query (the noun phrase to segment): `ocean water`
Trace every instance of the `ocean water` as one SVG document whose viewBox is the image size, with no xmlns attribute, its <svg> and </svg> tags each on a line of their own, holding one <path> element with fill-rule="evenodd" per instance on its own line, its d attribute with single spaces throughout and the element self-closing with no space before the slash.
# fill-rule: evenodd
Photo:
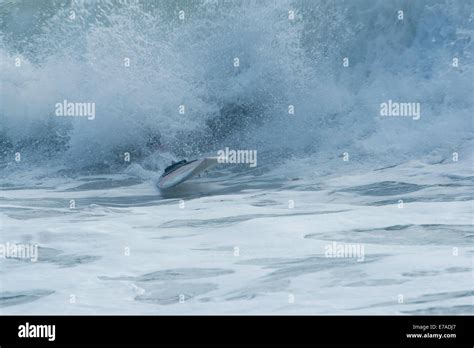
<svg viewBox="0 0 474 348">
<path fill-rule="evenodd" d="M 473 118 L 474 113 L 473 64 L 474 3 L 470 1 L 139 1 L 4 1 L 0 3 L 0 251 L 10 244 L 37 247 L 36 259 L 0 254 L 0 314 L 474 314 L 473 241 Z M 172 190 L 160 192 L 155 185 L 164 168 L 174 160 L 212 155 L 225 148 L 257 151 L 257 167 L 246 164 L 222 164 Z M 58 117 L 56 104 L 64 101 L 94 104 L 94 117 Z M 412 115 L 382 116 L 382 103 L 413 104 Z"/>
</svg>

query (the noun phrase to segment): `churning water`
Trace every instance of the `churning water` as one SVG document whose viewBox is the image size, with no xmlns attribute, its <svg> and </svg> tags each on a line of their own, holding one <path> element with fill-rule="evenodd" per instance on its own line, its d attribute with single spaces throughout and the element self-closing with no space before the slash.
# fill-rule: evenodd
<svg viewBox="0 0 474 348">
<path fill-rule="evenodd" d="M 3 313 L 373 313 L 472 313 L 472 197 L 474 183 L 472 174 L 474 26 L 473 1 L 171 1 L 5 1 L 0 4 L 0 102 L 1 243 L 38 245 L 38 260 L 34 262 L 10 255 L 2 259 L 0 302 Z M 253 150 L 258 154 L 258 167 L 225 165 L 168 193 L 159 193 L 154 182 L 171 160 L 211 155 L 225 148 Z M 70 116 L 57 105 L 85 104 L 83 118 L 75 107 Z M 357 255 L 347 254 L 350 246 Z"/>
</svg>

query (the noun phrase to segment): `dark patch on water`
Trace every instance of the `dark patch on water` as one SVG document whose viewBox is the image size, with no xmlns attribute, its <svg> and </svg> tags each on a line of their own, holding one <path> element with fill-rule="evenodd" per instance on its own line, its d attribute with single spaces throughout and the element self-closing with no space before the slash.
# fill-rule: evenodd
<svg viewBox="0 0 474 348">
<path fill-rule="evenodd" d="M 383 228 L 387 231 L 394 231 L 403 230 L 412 226 L 414 225 L 410 224 L 407 224 L 409 225 L 397 225 L 389 226 L 385 228 Z"/>
<path fill-rule="evenodd" d="M 411 314 L 418 315 L 440 315 L 438 314 L 445 315 L 472 315 L 474 312 L 474 305 L 454 305 L 456 306 L 442 307 L 433 307 L 422 309 L 403 311 L 401 313 Z"/>
<path fill-rule="evenodd" d="M 185 238 L 194 236 L 197 234 L 189 234 L 185 235 L 167 235 L 159 237 L 155 237 L 151 239 L 158 239 L 165 240 L 170 239 Z"/>
<path fill-rule="evenodd" d="M 178 204 L 177 201 L 167 200 L 162 200 L 159 196 L 155 195 L 148 195 L 146 196 L 130 196 L 108 197 L 92 197 L 88 198 L 76 199 L 76 207 L 87 206 L 94 204 L 109 207 L 139 207 L 156 206 L 163 205 Z"/>
<path fill-rule="evenodd" d="M 49 198 L 36 198 L 18 199 L 0 198 L 0 202 L 8 204 L 12 203 L 17 206 L 25 206 L 23 207 L 17 207 L 13 208 L 13 211 L 18 210 L 22 210 L 38 208 L 69 208 L 69 199 Z M 7 208 L 1 208 L 4 209 L 9 209 Z"/>
<path fill-rule="evenodd" d="M 245 300 L 251 300 L 268 293 L 281 292 L 287 290 L 291 283 L 289 279 L 278 279 L 276 280 L 263 280 L 257 281 L 250 285 L 238 290 L 230 292 L 226 295 L 226 301 Z"/>
<path fill-rule="evenodd" d="M 395 298 L 391 301 L 383 302 L 374 304 L 367 307 L 353 308 L 354 309 L 361 309 L 378 307 L 395 306 L 402 306 L 412 304 L 421 304 L 449 300 L 453 299 L 469 297 L 474 296 L 474 290 L 464 290 L 458 291 L 427 294 L 411 298 L 409 297 L 404 298 L 403 304 L 399 304 L 397 298 Z"/>
<path fill-rule="evenodd" d="M 218 247 L 204 248 L 194 248 L 190 250 L 201 251 L 209 251 L 228 252 L 233 252 L 234 250 L 234 246 L 216 246 Z"/>
<path fill-rule="evenodd" d="M 450 268 L 446 268 L 444 271 L 432 270 L 417 270 L 415 271 L 402 273 L 402 276 L 407 277 L 419 277 L 434 276 L 438 275 L 442 273 L 450 273 L 448 274 L 459 273 L 470 272 L 473 270 L 472 269 L 465 267 L 448 267 Z"/>
<path fill-rule="evenodd" d="M 20 207 L 2 207 L 3 212 L 5 212 L 7 216 L 13 219 L 20 220 L 27 220 L 41 218 L 45 218 L 63 216 L 70 215 L 75 213 L 74 211 L 62 210 L 61 211 L 57 210 L 47 210 L 30 208 Z"/>
<path fill-rule="evenodd" d="M 282 204 L 273 200 L 260 200 L 260 201 L 252 203 L 250 204 L 253 206 L 259 207 L 272 206 Z"/>
<path fill-rule="evenodd" d="M 284 266 L 292 263 L 296 263 L 300 262 L 300 259 L 294 258 L 259 258 L 255 259 L 250 259 L 237 262 L 237 264 L 246 265 L 251 265 L 264 266 L 267 268 L 275 268 L 282 267 Z"/>
<path fill-rule="evenodd" d="M 472 268 L 464 267 L 448 267 L 450 268 L 446 268 L 445 271 L 447 273 L 457 273 L 472 272 Z"/>
<path fill-rule="evenodd" d="M 110 180 L 109 178 L 99 177 L 94 177 L 90 178 L 81 178 L 76 180 L 78 181 L 91 182 L 95 181 L 99 181 Z"/>
<path fill-rule="evenodd" d="M 176 269 L 161 270 L 155 272 L 149 273 L 139 276 L 122 276 L 116 277 L 100 276 L 99 279 L 104 280 L 124 280 L 145 282 L 154 281 L 172 281 L 181 280 L 196 279 L 220 276 L 230 274 L 235 272 L 229 269 L 213 268 L 178 268 Z"/>
<path fill-rule="evenodd" d="M 351 283 L 346 284 L 343 286 L 350 287 L 358 287 L 377 286 L 382 286 L 395 285 L 402 284 L 408 281 L 409 280 L 397 279 L 365 279 L 367 280 L 363 280 Z"/>
<path fill-rule="evenodd" d="M 331 214 L 349 211 L 350 210 L 338 210 L 336 211 L 324 211 L 301 213 L 275 214 L 250 214 L 235 216 L 231 216 L 219 218 L 209 219 L 191 219 L 173 220 L 163 223 L 158 227 L 165 228 L 190 227 L 223 227 L 233 225 L 244 221 L 248 221 L 253 219 L 266 218 L 284 217 L 301 216 L 312 215 Z"/>
<path fill-rule="evenodd" d="M 469 181 L 473 183 L 474 183 L 474 176 L 465 176 L 449 174 L 448 175 L 444 175 L 445 177 L 451 179 L 449 180 L 458 181 Z"/>
<path fill-rule="evenodd" d="M 135 178 L 128 178 L 126 179 L 112 179 L 100 180 L 83 184 L 76 187 L 67 189 L 59 192 L 85 191 L 92 190 L 98 190 L 111 189 L 121 187 L 127 187 L 143 183 L 143 181 Z"/>
<path fill-rule="evenodd" d="M 56 188 L 52 187 L 48 187 L 44 186 L 37 185 L 39 186 L 20 186 L 12 184 L 7 184 L 9 183 L 0 185 L 1 190 L 7 191 L 16 190 L 36 190 L 41 189 L 46 190 L 48 189 L 52 190 Z"/>
<path fill-rule="evenodd" d="M 237 263 L 243 265 L 257 265 L 276 270 L 269 273 L 253 281 L 251 286 L 247 286 L 241 289 L 229 293 L 226 301 L 246 299 L 249 300 L 265 293 L 284 291 L 290 286 L 292 278 L 304 275 L 327 270 L 353 266 L 358 264 L 355 258 L 328 258 L 320 256 L 313 256 L 304 258 L 263 258 L 246 260 Z M 379 260 L 386 255 L 373 255 L 365 258 L 363 263 L 372 262 Z"/>
<path fill-rule="evenodd" d="M 340 190 L 340 192 L 352 192 L 360 195 L 367 196 L 388 196 L 404 194 L 415 192 L 423 189 L 430 186 L 424 185 L 420 185 L 402 182 L 386 181 L 365 185 L 352 187 Z"/>
<path fill-rule="evenodd" d="M 439 274 L 440 272 L 441 271 L 431 270 L 418 270 L 420 271 L 415 271 L 402 273 L 402 276 L 407 277 L 418 277 L 435 276 Z"/>
<path fill-rule="evenodd" d="M 33 290 L 24 291 L 6 292 L 0 292 L 0 307 L 4 307 L 17 305 L 35 301 L 43 297 L 53 294 L 56 291 L 50 290 L 46 290 L 37 289 Z"/>
<path fill-rule="evenodd" d="M 135 297 L 136 301 L 163 305 L 180 304 L 180 296 L 183 296 L 183 301 L 186 302 L 194 298 L 212 291 L 218 289 L 217 284 L 211 283 L 167 283 L 154 286 L 150 286 L 149 284 L 139 284 L 139 286 L 144 288 L 145 293 Z"/>
<path fill-rule="evenodd" d="M 374 262 L 386 255 L 372 255 L 365 257 L 363 262 L 358 262 L 356 257 L 352 258 L 330 258 L 321 256 L 304 258 L 300 259 L 295 259 L 288 262 L 267 265 L 268 268 L 276 268 L 278 269 L 262 277 L 264 279 L 281 279 L 292 278 L 303 275 L 323 271 L 334 268 L 354 266 L 358 264 L 364 264 Z"/>
<path fill-rule="evenodd" d="M 397 164 L 393 165 L 380 168 L 374 169 L 374 171 L 382 171 L 382 170 L 394 168 L 400 165 L 401 164 Z"/>
<path fill-rule="evenodd" d="M 408 203 L 418 202 L 422 203 L 435 202 L 455 202 L 468 201 L 472 200 L 472 193 L 459 193 L 457 194 L 437 194 L 430 197 L 403 197 L 403 201 L 405 204 Z M 378 201 L 367 203 L 368 206 L 375 206 L 394 205 L 399 203 L 397 198 L 392 200 L 386 200 Z"/>
<path fill-rule="evenodd" d="M 409 298 L 404 301 L 405 304 L 415 304 L 426 303 L 430 302 L 446 300 L 458 298 L 469 297 L 474 296 L 474 290 L 467 290 L 465 291 L 457 291 L 437 293 L 430 294 L 426 294 L 413 298 Z"/>
<path fill-rule="evenodd" d="M 36 262 L 41 262 L 52 263 L 57 265 L 61 267 L 74 267 L 79 265 L 96 261 L 100 259 L 100 256 L 87 255 L 83 255 L 65 254 L 60 250 L 52 248 L 38 247 L 38 258 Z M 30 259 L 19 258 L 13 257 L 7 257 L 10 259 L 20 261 L 26 261 L 30 262 Z"/>
<path fill-rule="evenodd" d="M 454 225 L 432 224 L 425 224 L 419 225 L 410 224 L 406 225 L 394 225 L 381 228 L 367 229 L 357 229 L 308 234 L 304 238 L 335 241 L 347 243 L 365 243 L 391 245 L 464 245 L 469 244 L 472 237 L 472 233 L 474 230 L 474 226 L 470 225 Z"/>
</svg>

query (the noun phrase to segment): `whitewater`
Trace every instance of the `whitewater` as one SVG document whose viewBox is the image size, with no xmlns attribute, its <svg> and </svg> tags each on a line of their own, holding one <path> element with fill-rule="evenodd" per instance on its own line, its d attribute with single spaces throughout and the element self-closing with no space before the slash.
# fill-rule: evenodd
<svg viewBox="0 0 474 348">
<path fill-rule="evenodd" d="M 37 258 L 0 253 L 0 314 L 473 314 L 473 199 L 474 185 L 473 162 L 473 61 L 474 5 L 472 1 L 385 1 L 379 0 L 337 1 L 77 1 L 55 0 L 44 2 L 9 0 L 0 2 L 0 247 L 0 252 L 13 245 L 37 248 Z M 228 150 L 256 151 L 255 165 L 226 163 L 169 191 L 160 192 L 155 184 L 170 161 L 216 155 Z"/>
</svg>

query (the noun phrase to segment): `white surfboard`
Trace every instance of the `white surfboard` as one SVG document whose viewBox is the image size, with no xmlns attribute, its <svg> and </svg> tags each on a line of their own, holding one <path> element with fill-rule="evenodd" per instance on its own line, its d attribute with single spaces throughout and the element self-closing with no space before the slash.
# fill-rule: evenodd
<svg viewBox="0 0 474 348">
<path fill-rule="evenodd" d="M 217 157 L 207 157 L 199 159 L 190 162 L 174 170 L 167 174 L 165 172 L 158 181 L 158 187 L 161 189 L 168 189 L 175 186 L 180 184 L 185 181 L 195 176 L 216 164 L 217 164 Z"/>
</svg>

